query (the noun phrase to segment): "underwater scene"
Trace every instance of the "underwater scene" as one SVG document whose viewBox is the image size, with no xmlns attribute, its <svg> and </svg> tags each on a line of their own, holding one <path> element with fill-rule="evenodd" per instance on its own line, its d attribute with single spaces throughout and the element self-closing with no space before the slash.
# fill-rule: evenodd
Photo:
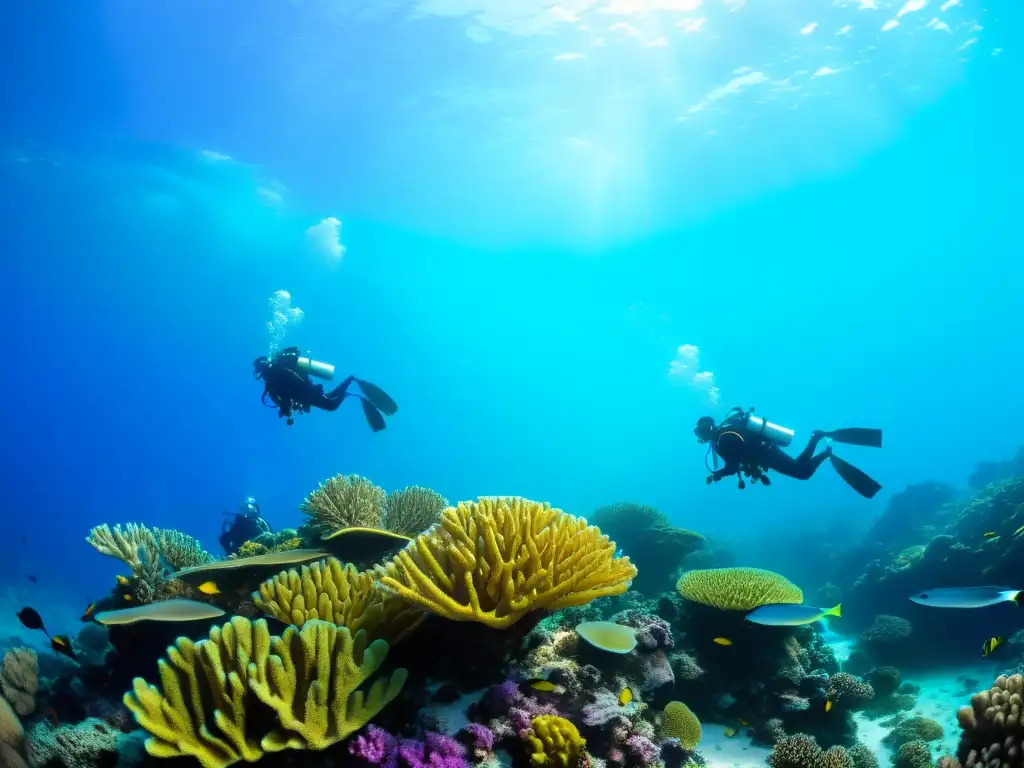
<svg viewBox="0 0 1024 768">
<path fill-rule="evenodd" d="M 1024 162 L 1024 3 L 1002 0 L 43 0 L 0 7 L 0 318 L 4 353 L 0 532 L 0 768 L 1024 768 L 1024 236 L 1018 223 Z"/>
</svg>

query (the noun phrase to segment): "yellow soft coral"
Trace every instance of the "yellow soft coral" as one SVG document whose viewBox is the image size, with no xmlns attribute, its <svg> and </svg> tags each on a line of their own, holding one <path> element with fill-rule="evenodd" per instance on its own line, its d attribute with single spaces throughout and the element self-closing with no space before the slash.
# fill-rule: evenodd
<svg viewBox="0 0 1024 768">
<path fill-rule="evenodd" d="M 382 524 L 385 529 L 408 536 L 414 536 L 422 532 L 439 520 L 443 511 L 448 505 L 448 500 L 432 489 L 416 486 L 410 486 L 387 495 Z"/>
<path fill-rule="evenodd" d="M 803 603 L 803 592 L 784 577 L 771 571 L 755 568 L 719 568 L 687 571 L 677 582 L 677 590 L 681 596 L 689 600 L 724 610 L 741 610 L 748 611 L 763 605 Z"/>
<path fill-rule="evenodd" d="M 367 695 L 356 689 L 381 666 L 389 650 L 386 641 L 378 640 L 368 646 L 363 631 L 353 638 L 348 629 L 317 621 L 308 622 L 301 630 L 289 626 L 282 637 L 271 637 L 265 620 L 255 622 L 236 616 L 229 623 L 211 630 L 209 639 L 195 643 L 180 637 L 159 665 L 162 690 L 136 677 L 132 691 L 124 695 L 124 703 L 151 737 L 145 744 L 151 757 L 195 757 L 203 768 L 225 768 L 241 760 L 256 762 L 266 753 L 287 749 L 323 749 L 363 726 L 400 692 L 408 673 L 402 668 L 372 685 Z"/>
<path fill-rule="evenodd" d="M 475 621 L 500 629 L 509 627 L 529 611 L 537 609 L 553 610 L 585 604 L 596 598 L 625 592 L 637 571 L 628 558 L 615 558 L 616 545 L 585 521 L 543 504 L 515 497 L 483 498 L 478 502 L 465 502 L 445 510 L 440 521 L 398 553 L 391 562 L 377 569 L 382 585 L 406 600 L 451 620 Z"/>
<path fill-rule="evenodd" d="M 421 623 L 426 614 L 423 610 L 378 588 L 373 574 L 358 571 L 350 564 L 344 565 L 334 557 L 301 568 L 284 571 L 262 583 L 252 597 L 254 603 L 259 609 L 284 623 L 302 627 L 308 620 L 319 619 L 348 627 L 351 631 L 366 630 L 371 639 L 383 638 L 393 645 L 401 640 Z"/>
<path fill-rule="evenodd" d="M 322 750 L 344 739 L 367 724 L 382 708 L 399 694 L 407 678 L 407 670 L 398 668 L 390 677 L 378 678 L 366 693 L 356 689 L 377 671 L 388 654 L 388 644 L 381 639 L 367 645 L 367 633 L 360 631 L 353 637 L 349 630 L 324 621 L 308 621 L 301 630 L 293 626 L 288 627 L 281 638 L 272 637 L 270 662 L 257 670 L 250 680 L 250 687 L 262 702 L 275 710 L 281 726 L 262 739 L 262 746 L 269 753 L 291 748 Z"/>
<path fill-rule="evenodd" d="M 227 624 L 212 629 L 208 639 L 195 643 L 182 636 L 168 650 L 168 657 L 158 662 L 162 690 L 140 678 L 133 679 L 133 690 L 124 696 L 124 703 L 139 723 L 152 736 L 146 742 L 146 751 L 153 757 L 195 757 L 203 768 L 224 768 L 241 760 L 256 762 L 263 754 L 259 737 L 247 733 L 250 664 L 265 664 L 271 642 L 266 621 L 253 622 L 236 616 Z"/>
<path fill-rule="evenodd" d="M 579 763 L 587 741 L 581 737 L 575 725 L 563 717 L 552 715 L 539 715 L 532 720 L 530 729 L 526 731 L 525 738 L 529 745 L 531 764 L 535 766 L 558 766 L 562 768 L 575 768 Z"/>
<path fill-rule="evenodd" d="M 690 751 L 696 747 L 702 736 L 702 727 L 700 721 L 686 705 L 679 701 L 672 701 L 665 706 L 662 730 L 664 737 L 678 739 L 682 747 Z"/>
<path fill-rule="evenodd" d="M 386 495 L 384 491 L 366 478 L 356 475 L 345 475 L 339 474 L 320 484 L 317 490 L 313 491 L 300 506 L 300 510 L 309 516 L 323 534 L 347 528 L 379 528 L 384 514 Z"/>
</svg>

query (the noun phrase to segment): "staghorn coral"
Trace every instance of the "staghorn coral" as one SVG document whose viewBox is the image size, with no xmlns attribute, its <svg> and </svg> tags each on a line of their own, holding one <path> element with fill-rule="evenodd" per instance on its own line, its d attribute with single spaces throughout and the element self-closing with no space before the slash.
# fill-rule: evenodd
<svg viewBox="0 0 1024 768">
<path fill-rule="evenodd" d="M 376 569 L 382 585 L 401 597 L 446 618 L 459 621 L 476 621 L 498 629 L 509 627 L 531 610 L 551 610 L 585 604 L 596 598 L 625 592 L 637 571 L 628 558 L 615 558 L 616 545 L 585 521 L 539 503 L 515 497 L 465 502 L 444 511 L 441 521 L 415 539 L 389 563 Z"/>
<path fill-rule="evenodd" d="M 31 715 L 36 709 L 36 697 L 39 687 L 39 674 L 38 657 L 34 650 L 24 647 L 10 649 L 5 653 L 0 671 L 0 691 L 19 716 Z"/>
<path fill-rule="evenodd" d="M 213 561 L 214 557 L 203 549 L 199 541 L 192 537 L 179 531 L 154 528 L 152 533 L 155 540 L 156 550 L 164 559 L 173 570 L 177 570 L 205 564 Z"/>
<path fill-rule="evenodd" d="M 438 521 L 448 504 L 448 500 L 432 489 L 418 486 L 410 486 L 387 494 L 382 519 L 382 527 L 394 532 L 413 537 L 424 531 Z"/>
<path fill-rule="evenodd" d="M 303 501 L 299 509 L 309 517 L 323 535 L 349 528 L 380 528 L 384 513 L 386 498 L 385 492 L 366 478 L 356 475 L 338 474 L 324 482 Z"/>
<path fill-rule="evenodd" d="M 665 706 L 662 733 L 665 738 L 678 739 L 683 748 L 691 750 L 696 747 L 702 736 L 702 727 L 700 721 L 684 703 L 679 701 L 671 701 Z"/>
<path fill-rule="evenodd" d="M 553 715 L 540 715 L 533 718 L 524 737 L 529 749 L 531 764 L 535 766 L 557 766 L 557 768 L 575 768 L 580 762 L 587 741 L 581 737 L 575 725 L 561 716 Z"/>
<path fill-rule="evenodd" d="M 744 568 L 736 567 L 687 571 L 678 581 L 676 587 L 680 595 L 689 600 L 723 610 L 735 610 L 748 611 L 763 605 L 786 603 L 802 603 L 803 595 L 801 590 L 782 576 L 774 572 L 756 568 Z"/>
<path fill-rule="evenodd" d="M 284 571 L 262 583 L 252 596 L 253 602 L 260 610 L 284 623 L 302 627 L 307 620 L 320 619 L 348 627 L 352 632 L 364 629 L 372 639 L 383 638 L 394 646 L 420 625 L 427 614 L 419 608 L 380 589 L 371 573 L 358 571 L 350 564 L 344 565 L 334 557 L 301 568 Z"/>
<path fill-rule="evenodd" d="M 140 578 L 142 569 L 152 569 L 154 565 L 159 566 L 159 547 L 153 531 L 143 525 L 128 522 L 123 530 L 116 524 L 112 530 L 106 523 L 93 528 L 86 540 L 91 545 L 101 554 L 117 558 L 128 565 L 136 576 Z"/>
<path fill-rule="evenodd" d="M 406 679 L 405 669 L 396 670 L 390 678 L 378 679 L 366 694 L 356 689 L 379 668 L 387 653 L 387 643 L 379 639 L 368 646 L 365 632 L 357 632 L 354 639 L 348 629 L 319 621 L 308 621 L 301 630 L 289 626 L 282 637 L 271 637 L 265 620 L 253 622 L 236 616 L 228 623 L 212 629 L 208 639 L 195 643 L 180 637 L 159 664 L 162 690 L 136 677 L 132 691 L 124 695 L 124 704 L 150 736 L 145 749 L 153 757 L 193 756 L 205 768 L 222 768 L 243 760 L 255 763 L 264 753 L 288 749 L 322 749 L 342 739 L 364 725 L 399 692 Z"/>
</svg>

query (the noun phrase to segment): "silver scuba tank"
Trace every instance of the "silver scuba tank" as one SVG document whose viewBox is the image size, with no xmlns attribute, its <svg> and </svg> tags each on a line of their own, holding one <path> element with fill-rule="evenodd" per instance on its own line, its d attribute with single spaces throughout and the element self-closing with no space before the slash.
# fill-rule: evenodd
<svg viewBox="0 0 1024 768">
<path fill-rule="evenodd" d="M 332 380 L 334 375 L 335 366 L 329 364 L 314 360 L 304 356 L 299 356 L 296 361 L 298 369 L 306 373 L 311 376 L 325 380 Z"/>
<path fill-rule="evenodd" d="M 751 414 L 747 418 L 747 427 L 751 433 L 759 435 L 763 439 L 771 442 L 781 447 L 786 447 L 790 445 L 795 434 L 793 430 L 781 426 L 765 420 L 762 418 Z"/>
</svg>

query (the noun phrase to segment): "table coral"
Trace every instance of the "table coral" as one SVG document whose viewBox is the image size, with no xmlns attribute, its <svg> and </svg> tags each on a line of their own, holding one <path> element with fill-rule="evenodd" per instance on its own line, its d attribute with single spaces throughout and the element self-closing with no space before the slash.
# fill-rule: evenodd
<svg viewBox="0 0 1024 768">
<path fill-rule="evenodd" d="M 803 593 L 797 586 L 775 572 L 754 568 L 733 567 L 687 571 L 678 581 L 676 587 L 680 595 L 689 600 L 723 610 L 749 611 L 762 605 L 803 603 Z"/>
<path fill-rule="evenodd" d="M 583 520 L 543 504 L 518 498 L 487 498 L 446 509 L 440 522 L 418 537 L 377 572 L 382 585 L 404 599 L 454 621 L 476 621 L 498 629 L 508 628 L 531 610 L 551 610 L 585 604 L 596 598 L 625 592 L 637 570 L 628 558 L 615 557 L 616 545 Z"/>
</svg>

